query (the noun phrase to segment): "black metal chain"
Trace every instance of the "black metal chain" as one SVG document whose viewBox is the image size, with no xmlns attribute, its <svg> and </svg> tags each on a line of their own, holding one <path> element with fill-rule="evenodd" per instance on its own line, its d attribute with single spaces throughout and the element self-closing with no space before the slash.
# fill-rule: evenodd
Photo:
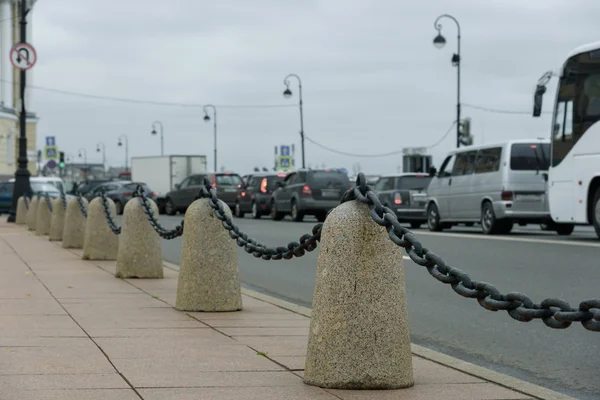
<svg viewBox="0 0 600 400">
<path fill-rule="evenodd" d="M 64 191 L 61 188 L 60 192 L 60 196 L 63 208 L 65 211 L 66 213 L 67 203 L 66 196 Z"/>
<path fill-rule="evenodd" d="M 79 208 L 82 214 L 86 219 L 87 217 L 87 210 L 85 205 L 83 201 L 83 198 L 81 194 L 78 195 L 77 199 L 79 207 Z"/>
<path fill-rule="evenodd" d="M 25 208 L 28 210 L 29 210 L 29 201 L 28 196 L 25 195 L 23 196 Z"/>
<path fill-rule="evenodd" d="M 108 223 L 109 227 L 114 234 L 119 235 L 121 232 L 121 227 L 117 226 L 110 213 L 110 207 L 109 209 L 108 199 L 105 193 L 102 193 L 101 198 L 107 223 Z"/>
<path fill-rule="evenodd" d="M 184 226 L 184 222 L 182 219 L 181 223 L 171 230 L 168 230 L 163 227 L 156 218 L 153 210 L 148 200 L 147 195 L 145 191 L 141 185 L 138 185 L 136 190 L 134 193 L 134 197 L 138 197 L 150 224 L 155 231 L 164 239 L 169 240 L 174 239 L 183 235 Z"/>
<path fill-rule="evenodd" d="M 356 200 L 369 206 L 372 219 L 379 225 L 385 227 L 391 240 L 397 245 L 405 249 L 409 257 L 417 264 L 425 267 L 432 276 L 442 283 L 449 284 L 455 292 L 464 297 L 477 299 L 478 303 L 487 310 L 495 311 L 502 310 L 507 311 L 510 316 L 517 321 L 528 322 L 534 319 L 541 319 L 546 326 L 557 329 L 566 329 L 574 322 L 580 322 L 586 330 L 600 332 L 600 298 L 589 299 L 582 301 L 577 309 L 571 307 L 568 302 L 557 298 L 548 298 L 537 304 L 524 294 L 516 292 L 512 292 L 505 295 L 501 294 L 498 289 L 489 283 L 472 280 L 466 273 L 449 265 L 439 256 L 423 246 L 412 232 L 400 225 L 393 210 L 382 205 L 377 195 L 367 183 L 364 174 L 359 173 L 355 187 L 344 194 L 342 202 Z"/>
<path fill-rule="evenodd" d="M 235 225 L 230 217 L 225 212 L 222 201 L 216 196 L 216 191 L 206 177 L 203 186 L 196 198 L 207 198 L 210 207 L 214 209 L 215 215 L 222 223 L 223 227 L 228 231 L 230 237 L 235 240 L 238 246 L 243 248 L 246 252 L 264 260 L 273 260 L 290 259 L 303 256 L 306 252 L 310 252 L 316 249 L 321 237 L 322 223 L 315 224 L 312 230 L 312 234 L 305 234 L 299 238 L 299 242 L 290 242 L 287 246 L 269 247 L 250 238 Z"/>
<path fill-rule="evenodd" d="M 53 209 L 51 201 L 48 193 L 46 192 L 45 191 L 44 195 L 46 202 L 48 208 L 51 213 L 53 212 Z"/>
</svg>

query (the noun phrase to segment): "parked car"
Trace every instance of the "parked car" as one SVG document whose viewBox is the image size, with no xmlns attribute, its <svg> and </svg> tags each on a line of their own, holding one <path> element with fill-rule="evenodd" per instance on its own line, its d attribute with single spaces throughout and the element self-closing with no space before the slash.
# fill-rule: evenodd
<svg viewBox="0 0 600 400">
<path fill-rule="evenodd" d="M 266 173 L 264 172 L 246 176 L 245 185 L 238 189 L 237 197 L 234 214 L 236 217 L 243 218 L 246 213 L 250 212 L 255 219 L 259 219 L 262 215 L 266 215 L 270 214 L 271 200 L 271 196 L 273 192 L 277 187 L 277 182 L 283 182 L 286 176 L 286 173 Z"/>
<path fill-rule="evenodd" d="M 61 178 L 57 177 L 56 177 L 37 176 L 39 177 L 31 177 L 29 178 L 30 184 L 37 183 L 48 183 L 54 186 L 60 191 L 62 191 L 66 193 L 66 186 L 64 182 Z M 13 178 L 8 181 L 14 183 L 15 179 Z"/>
<path fill-rule="evenodd" d="M 233 210 L 237 200 L 238 189 L 243 187 L 244 183 L 240 175 L 233 173 L 203 173 L 189 176 L 183 180 L 180 184 L 176 185 L 176 189 L 167 193 L 166 195 L 165 212 L 169 215 L 175 215 L 178 211 L 184 212 L 195 199 L 203 185 L 204 177 L 208 178 L 212 185 L 217 191 L 217 196 Z"/>
<path fill-rule="evenodd" d="M 100 179 L 98 180 L 88 180 L 76 185 L 76 187 L 74 183 L 74 190 L 71 191 L 71 194 L 78 196 L 80 195 L 87 198 L 96 187 L 102 184 L 113 181 L 109 179 Z"/>
<path fill-rule="evenodd" d="M 14 187 L 14 182 L 4 181 L 0 183 L 0 214 L 8 213 L 12 204 L 13 193 Z"/>
<path fill-rule="evenodd" d="M 85 196 L 89 201 L 98 196 L 101 196 L 103 193 L 115 203 L 117 214 L 122 214 L 125 206 L 129 200 L 133 199 L 133 195 L 140 184 L 148 196 L 147 197 L 155 202 L 157 201 L 157 194 L 150 189 L 145 183 L 126 181 L 113 181 L 99 185 L 90 193 Z"/>
<path fill-rule="evenodd" d="M 516 222 L 522 225 L 530 223 L 552 225 L 559 235 L 569 235 L 573 230 L 573 225 L 555 223 L 551 220 L 546 190 L 551 153 L 549 140 L 543 139 L 511 140 L 504 143 L 466 147 L 450 152 L 442 164 L 438 173 L 433 167 L 431 173 L 433 177 L 427 191 L 428 196 L 427 213 L 429 230 L 438 231 L 458 223 L 480 223 L 484 234 L 509 233 Z"/>
<path fill-rule="evenodd" d="M 348 176 L 344 173 L 335 169 L 319 170 L 299 170 L 288 174 L 284 181 L 276 185 L 280 186 L 273 192 L 271 202 L 271 219 L 276 220 L 282 220 L 286 214 L 290 214 L 293 220 L 298 222 L 302 221 L 305 215 L 313 215 L 320 221 L 324 221 L 329 210 L 338 206 L 343 195 L 351 186 Z"/>
<path fill-rule="evenodd" d="M 383 205 L 393 210 L 400 222 L 409 222 L 412 229 L 419 228 L 427 219 L 425 208 L 427 203 L 427 197 L 426 190 L 432 178 L 426 174 L 408 173 L 404 173 L 381 177 L 374 186 L 374 190 L 377 194 Z"/>
<path fill-rule="evenodd" d="M 10 179 L 12 180 L 0 182 L 0 214 L 9 212 L 12 204 L 14 187 L 14 179 Z M 53 184 L 47 181 L 37 180 L 30 179 L 30 186 L 33 194 L 43 193 L 47 193 L 50 198 L 53 199 L 60 196 L 60 192 L 56 184 Z M 66 195 L 67 200 L 73 197 L 69 195 Z"/>
</svg>

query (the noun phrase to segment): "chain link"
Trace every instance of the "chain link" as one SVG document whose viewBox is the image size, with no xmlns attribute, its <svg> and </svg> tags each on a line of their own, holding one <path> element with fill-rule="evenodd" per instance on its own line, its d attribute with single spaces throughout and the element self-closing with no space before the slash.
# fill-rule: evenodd
<svg viewBox="0 0 600 400">
<path fill-rule="evenodd" d="M 63 208 L 65 211 L 66 213 L 67 203 L 66 196 L 64 191 L 61 188 L 60 192 L 60 196 Z"/>
<path fill-rule="evenodd" d="M 29 199 L 27 195 L 25 195 L 23 196 L 24 202 L 24 204 L 27 210 L 29 210 Z"/>
<path fill-rule="evenodd" d="M 110 213 L 109 202 L 108 204 L 108 199 L 105 193 L 102 193 L 101 198 L 107 223 L 108 223 L 109 227 L 114 234 L 119 235 L 121 232 L 121 227 L 118 227 L 112 217 Z"/>
<path fill-rule="evenodd" d="M 51 201 L 48 193 L 46 192 L 45 191 L 44 195 L 46 202 L 48 208 L 51 213 L 53 212 L 53 209 Z"/>
<path fill-rule="evenodd" d="M 153 229 L 164 239 L 169 240 L 174 239 L 183 235 L 184 222 L 182 219 L 181 223 L 171 230 L 168 230 L 163 227 L 156 218 L 153 210 L 148 200 L 147 195 L 145 191 L 141 185 L 138 185 L 136 190 L 134 193 L 134 197 L 138 197 L 145 213 Z"/>
<path fill-rule="evenodd" d="M 568 302 L 557 298 L 548 298 L 537 304 L 524 294 L 516 292 L 512 292 L 505 295 L 500 293 L 498 289 L 489 283 L 473 280 L 464 272 L 449 265 L 439 256 L 423 246 L 412 232 L 400 225 L 393 210 L 382 205 L 377 195 L 367 183 L 364 174 L 359 173 L 355 187 L 344 194 L 341 202 L 356 200 L 369 206 L 372 219 L 379 225 L 385 227 L 391 240 L 397 245 L 405 249 L 409 257 L 417 264 L 426 268 L 433 277 L 444 284 L 449 284 L 455 292 L 464 297 L 476 299 L 483 308 L 493 311 L 504 310 L 515 320 L 528 323 L 534 319 L 541 319 L 546 326 L 556 329 L 566 329 L 574 322 L 580 322 L 586 330 L 600 332 L 600 298 L 590 299 L 582 301 L 577 309 L 571 307 Z"/>
<path fill-rule="evenodd" d="M 79 207 L 79 208 L 82 214 L 86 219 L 87 217 L 87 210 L 85 205 L 83 201 L 83 197 L 80 193 L 77 199 Z"/>
<path fill-rule="evenodd" d="M 216 196 L 216 191 L 206 177 L 203 186 L 196 198 L 207 198 L 210 206 L 214 211 L 217 218 L 221 221 L 223 226 L 228 232 L 230 237 L 235 240 L 237 245 L 253 256 L 265 260 L 273 260 L 290 259 L 303 256 L 306 252 L 310 252 L 316 249 L 321 237 L 322 223 L 315 224 L 312 230 L 312 234 L 305 234 L 299 238 L 299 242 L 290 242 L 287 246 L 269 247 L 250 238 L 235 225 L 229 215 L 227 215 L 224 208 L 224 203 Z"/>
</svg>

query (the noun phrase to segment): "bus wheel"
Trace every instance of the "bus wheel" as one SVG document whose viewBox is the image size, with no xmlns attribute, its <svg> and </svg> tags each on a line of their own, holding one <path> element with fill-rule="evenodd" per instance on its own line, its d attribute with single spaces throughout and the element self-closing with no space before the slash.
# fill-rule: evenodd
<svg viewBox="0 0 600 400">
<path fill-rule="evenodd" d="M 592 222 L 594 226 L 597 235 L 599 239 L 600 237 L 600 188 L 597 188 L 594 196 L 592 214 Z"/>
</svg>

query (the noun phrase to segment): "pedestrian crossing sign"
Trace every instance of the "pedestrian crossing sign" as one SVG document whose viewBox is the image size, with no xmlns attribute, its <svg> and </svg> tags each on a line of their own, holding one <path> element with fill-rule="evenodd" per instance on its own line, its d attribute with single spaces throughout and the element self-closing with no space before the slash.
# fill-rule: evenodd
<svg viewBox="0 0 600 400">
<path fill-rule="evenodd" d="M 293 159 L 292 157 L 288 155 L 289 156 L 279 156 L 277 160 L 277 168 L 278 170 L 287 171 L 292 169 L 293 167 Z"/>
</svg>

